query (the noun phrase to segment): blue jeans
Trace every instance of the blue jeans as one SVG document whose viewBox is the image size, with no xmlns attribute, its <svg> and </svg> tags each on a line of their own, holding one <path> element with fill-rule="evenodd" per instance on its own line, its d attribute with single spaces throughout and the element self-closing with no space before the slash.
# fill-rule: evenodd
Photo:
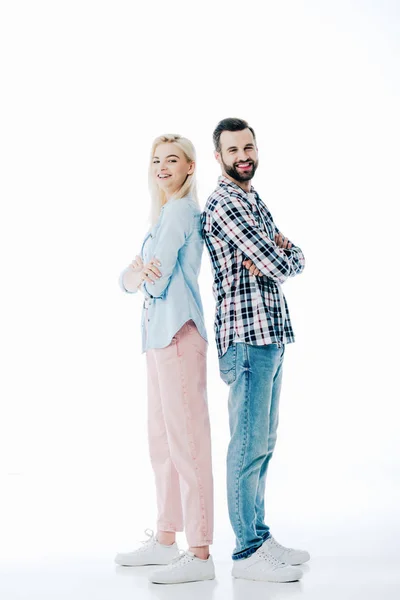
<svg viewBox="0 0 400 600">
<path fill-rule="evenodd" d="M 231 437 L 227 457 L 227 493 L 230 521 L 236 537 L 236 546 L 232 556 L 233 560 L 246 558 L 256 551 L 270 535 L 269 528 L 264 519 L 264 501 L 267 470 L 275 446 L 277 435 L 279 401 L 282 378 L 282 368 L 285 346 L 276 344 L 257 346 L 241 343 L 233 343 L 219 360 L 220 375 L 223 381 L 230 386 L 229 397 L 229 420 Z"/>
</svg>

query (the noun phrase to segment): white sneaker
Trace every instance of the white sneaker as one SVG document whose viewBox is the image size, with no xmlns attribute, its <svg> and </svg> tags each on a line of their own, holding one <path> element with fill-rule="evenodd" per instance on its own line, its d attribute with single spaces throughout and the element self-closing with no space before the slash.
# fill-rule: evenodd
<svg viewBox="0 0 400 600">
<path fill-rule="evenodd" d="M 310 559 L 310 555 L 307 551 L 290 548 L 288 548 L 280 544 L 271 536 L 263 543 L 263 548 L 275 557 L 279 561 L 283 562 L 289 565 L 298 565 L 302 564 L 306 562 Z"/>
<path fill-rule="evenodd" d="M 171 545 L 163 545 L 158 542 L 151 529 L 146 529 L 145 532 L 149 539 L 143 542 L 143 546 L 133 552 L 125 553 L 118 553 L 115 558 L 115 563 L 121 566 L 135 566 L 158 565 L 166 565 L 179 555 L 179 550 L 176 542 Z"/>
<path fill-rule="evenodd" d="M 301 579 L 303 573 L 300 568 L 288 565 L 277 560 L 261 546 L 257 551 L 247 558 L 233 561 L 232 576 L 236 578 L 240 578 L 258 581 L 281 582 L 293 582 Z"/>
<path fill-rule="evenodd" d="M 191 552 L 187 550 L 165 567 L 156 571 L 149 576 L 149 581 L 153 583 L 166 584 L 173 584 L 190 582 L 207 580 L 211 580 L 215 578 L 215 572 L 213 560 L 210 554 L 207 560 L 200 559 Z"/>
</svg>

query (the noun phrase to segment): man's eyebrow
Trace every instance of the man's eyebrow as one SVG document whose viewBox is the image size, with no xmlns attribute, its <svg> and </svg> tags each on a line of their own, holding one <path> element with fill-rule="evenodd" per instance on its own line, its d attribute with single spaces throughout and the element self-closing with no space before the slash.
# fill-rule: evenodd
<svg viewBox="0 0 400 600">
<path fill-rule="evenodd" d="M 237 149 L 237 146 L 231 146 L 227 148 L 227 151 L 234 149 Z M 250 147 L 248 146 L 254 147 L 254 144 L 252 143 L 248 143 L 244 146 L 246 147 Z"/>
</svg>

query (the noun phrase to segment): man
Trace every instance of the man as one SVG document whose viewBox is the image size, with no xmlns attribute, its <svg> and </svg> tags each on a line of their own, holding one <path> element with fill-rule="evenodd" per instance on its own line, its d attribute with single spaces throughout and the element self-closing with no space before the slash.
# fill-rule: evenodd
<svg viewBox="0 0 400 600">
<path fill-rule="evenodd" d="M 267 468 L 275 446 L 278 421 L 278 408 L 282 377 L 282 365 L 286 344 L 295 341 L 286 301 L 280 286 L 287 279 L 303 272 L 305 261 L 302 252 L 278 230 L 268 209 L 252 186 L 251 181 L 258 166 L 258 153 L 254 131 L 244 120 L 227 118 L 218 124 L 213 135 L 216 159 L 220 163 L 222 172 L 215 190 L 208 199 L 202 218 L 203 234 L 210 255 L 214 278 L 213 291 L 216 301 L 215 331 L 221 377 L 229 386 L 229 417 L 231 438 L 227 458 L 227 488 L 229 515 L 236 538 L 236 545 L 233 555 L 232 576 L 248 579 L 286 582 L 300 579 L 303 571 L 296 566 L 310 559 L 308 552 L 284 547 L 273 538 L 264 519 L 264 502 Z"/>
</svg>

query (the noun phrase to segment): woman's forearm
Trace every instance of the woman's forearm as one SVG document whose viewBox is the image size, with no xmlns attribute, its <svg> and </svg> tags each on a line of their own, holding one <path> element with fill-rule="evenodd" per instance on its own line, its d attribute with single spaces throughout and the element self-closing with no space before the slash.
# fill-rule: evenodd
<svg viewBox="0 0 400 600">
<path fill-rule="evenodd" d="M 137 292 L 142 282 L 141 279 L 141 271 L 134 271 L 131 267 L 127 267 L 122 275 L 122 284 L 126 291 L 132 293 Z"/>
</svg>

